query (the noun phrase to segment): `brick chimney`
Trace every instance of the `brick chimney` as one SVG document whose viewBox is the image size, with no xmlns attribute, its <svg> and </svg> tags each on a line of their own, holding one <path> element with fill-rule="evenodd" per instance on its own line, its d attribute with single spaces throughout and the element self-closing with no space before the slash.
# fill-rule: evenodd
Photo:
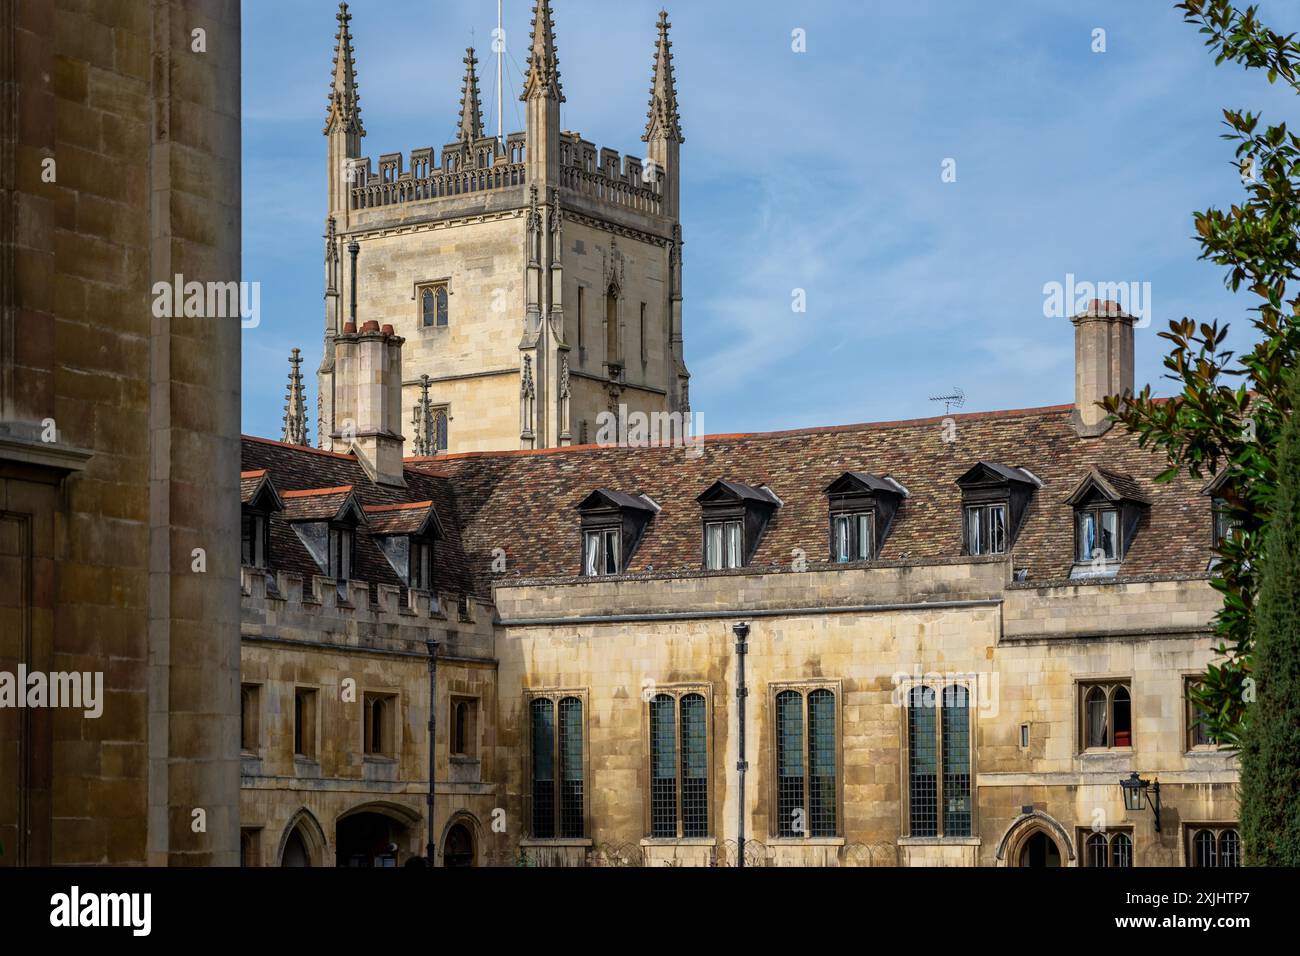
<svg viewBox="0 0 1300 956">
<path fill-rule="evenodd" d="M 1076 362 L 1076 392 L 1073 424 L 1080 437 L 1097 437 L 1108 431 L 1112 424 L 1107 413 L 1096 404 L 1111 395 L 1130 396 L 1134 390 L 1134 328 L 1137 320 L 1112 301 L 1093 300 L 1085 311 L 1071 318 L 1075 328 Z"/>
<path fill-rule="evenodd" d="M 402 417 L 402 347 L 405 341 L 395 334 L 392 326 L 369 321 L 358 330 L 354 322 L 347 323 L 342 334 L 335 339 L 336 374 L 335 383 L 335 429 L 332 436 L 335 450 L 354 452 L 368 474 L 377 484 L 404 487 Z"/>
</svg>

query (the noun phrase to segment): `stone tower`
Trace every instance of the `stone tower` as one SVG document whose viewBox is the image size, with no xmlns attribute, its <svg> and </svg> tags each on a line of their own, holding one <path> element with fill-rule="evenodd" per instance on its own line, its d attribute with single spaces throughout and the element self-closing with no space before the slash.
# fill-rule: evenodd
<svg viewBox="0 0 1300 956">
<path fill-rule="evenodd" d="M 645 160 L 597 146 L 562 127 L 563 90 L 551 3 L 541 0 L 534 7 L 523 93 L 527 129 L 498 138 L 484 134 L 475 50 L 467 51 L 455 140 L 438 152 L 429 147 L 365 158 L 349 12 L 341 5 L 326 129 L 329 187 L 325 261 L 325 346 L 320 373 L 319 444 L 338 451 L 336 344 L 345 331 L 344 296 L 356 297 L 356 322 L 391 326 L 404 341 L 401 421 L 438 421 L 438 442 L 419 435 L 421 449 L 435 445 L 456 452 L 558 447 L 596 440 L 602 414 L 689 412 L 688 374 L 683 357 L 680 198 L 680 125 L 667 16 L 660 15 L 656 40 Z M 355 241 L 360 247 L 354 276 L 345 274 L 343 250 Z M 406 454 L 416 453 L 416 435 L 406 436 Z"/>
</svg>

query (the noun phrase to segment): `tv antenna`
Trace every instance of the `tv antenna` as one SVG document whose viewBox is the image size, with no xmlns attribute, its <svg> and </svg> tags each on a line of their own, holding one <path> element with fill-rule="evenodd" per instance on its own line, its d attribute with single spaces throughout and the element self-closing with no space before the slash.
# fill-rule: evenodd
<svg viewBox="0 0 1300 956">
<path fill-rule="evenodd" d="M 952 408 L 960 408 L 964 406 L 966 398 L 964 391 L 958 387 L 954 387 L 953 392 L 947 395 L 931 396 L 929 400 L 933 402 L 945 402 L 945 415 L 949 414 Z"/>
</svg>

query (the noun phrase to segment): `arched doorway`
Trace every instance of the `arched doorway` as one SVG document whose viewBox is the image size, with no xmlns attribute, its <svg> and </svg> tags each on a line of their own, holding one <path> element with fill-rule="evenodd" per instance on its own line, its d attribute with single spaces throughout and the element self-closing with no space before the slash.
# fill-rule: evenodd
<svg viewBox="0 0 1300 956">
<path fill-rule="evenodd" d="M 475 850 L 473 838 L 467 826 L 462 823 L 456 823 L 450 827 L 444 839 L 443 848 L 443 866 L 448 867 L 474 867 L 476 861 Z"/>
<path fill-rule="evenodd" d="M 281 860 L 281 867 L 300 868 L 307 868 L 312 866 L 310 854 L 299 830 L 295 828 L 286 841 Z"/>
<path fill-rule="evenodd" d="M 339 821 L 337 828 L 337 865 L 341 867 L 360 868 L 384 868 L 397 867 L 408 840 L 406 826 L 383 814 L 367 812 L 351 815 Z"/>
<path fill-rule="evenodd" d="M 307 868 L 320 865 L 325 858 L 326 846 L 324 835 L 315 819 L 309 811 L 303 809 L 293 816 L 281 837 L 277 858 L 281 867 Z"/>
<path fill-rule="evenodd" d="M 1062 858 L 1060 849 L 1046 831 L 1038 828 L 1021 843 L 1016 865 L 1022 867 L 1062 867 Z"/>
</svg>

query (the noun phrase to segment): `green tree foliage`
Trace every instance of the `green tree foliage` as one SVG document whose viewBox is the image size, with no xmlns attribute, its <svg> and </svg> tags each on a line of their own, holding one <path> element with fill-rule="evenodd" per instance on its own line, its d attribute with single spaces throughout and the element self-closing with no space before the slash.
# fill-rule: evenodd
<svg viewBox="0 0 1300 956">
<path fill-rule="evenodd" d="M 1247 861 L 1256 866 L 1300 866 L 1300 421 L 1291 416 L 1283 427 L 1278 448 L 1278 484 L 1274 495 L 1271 520 L 1266 531 L 1256 613 L 1253 670 L 1257 683 L 1257 698 L 1245 728 L 1241 748 L 1242 784 L 1241 826 Z M 1300 400 L 1300 393 L 1293 389 L 1292 402 Z"/>
<path fill-rule="evenodd" d="M 1202 257 L 1226 268 L 1225 285 L 1254 297 L 1251 321 L 1258 334 L 1254 348 L 1239 356 L 1224 347 L 1229 327 L 1218 322 L 1173 321 L 1161 337 L 1173 344 L 1164 364 L 1183 391 L 1169 400 L 1153 399 L 1149 385 L 1126 402 L 1118 395 L 1107 400 L 1104 406 L 1147 446 L 1166 451 L 1171 467 L 1159 477 L 1167 482 L 1184 473 L 1200 480 L 1223 474 L 1221 497 L 1236 532 L 1222 544 L 1213 584 L 1223 595 L 1224 605 L 1214 621 L 1221 663 L 1211 666 L 1192 694 L 1212 736 L 1226 746 L 1239 748 L 1255 694 L 1254 627 L 1264 531 L 1269 525 L 1277 492 L 1279 436 L 1293 406 L 1286 379 L 1300 349 L 1300 295 L 1293 286 L 1300 266 L 1300 139 L 1283 124 L 1262 128 L 1258 114 L 1224 110 L 1225 139 L 1235 144 L 1235 160 L 1245 186 L 1243 200 L 1226 210 L 1211 208 L 1194 216 Z M 1280 80 L 1300 94 L 1300 47 L 1293 34 L 1281 35 L 1260 24 L 1255 6 L 1241 10 L 1229 0 L 1186 0 L 1175 5 L 1188 23 L 1198 26 L 1219 65 L 1230 61 L 1250 70 L 1264 70 L 1270 83 Z"/>
</svg>

